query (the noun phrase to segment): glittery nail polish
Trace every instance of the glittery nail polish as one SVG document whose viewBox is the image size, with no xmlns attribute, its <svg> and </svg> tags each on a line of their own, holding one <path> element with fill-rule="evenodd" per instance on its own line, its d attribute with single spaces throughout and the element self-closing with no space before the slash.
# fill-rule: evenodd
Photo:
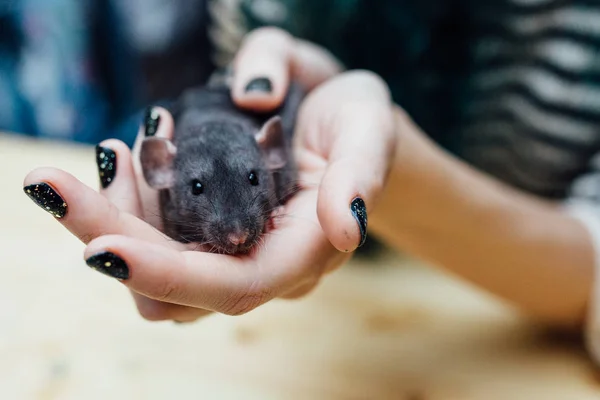
<svg viewBox="0 0 600 400">
<path fill-rule="evenodd" d="M 125 262 L 118 256 L 110 252 L 104 252 L 93 255 L 85 261 L 89 267 L 107 276 L 121 280 L 125 280 L 129 278 L 129 269 Z"/>
<path fill-rule="evenodd" d="M 146 111 L 144 121 L 145 136 L 149 137 L 150 136 L 154 136 L 157 132 L 161 117 L 159 111 L 152 107 L 148 107 Z"/>
<path fill-rule="evenodd" d="M 39 206 L 58 219 L 63 218 L 67 212 L 67 205 L 63 198 L 49 185 L 44 182 L 30 185 L 23 188 L 24 192 Z"/>
<path fill-rule="evenodd" d="M 256 78 L 249 82 L 245 89 L 245 93 L 252 92 L 261 92 L 268 93 L 272 92 L 273 88 L 272 87 L 272 83 L 270 79 L 265 77 Z"/>
<path fill-rule="evenodd" d="M 358 224 L 361 236 L 360 242 L 358 246 L 359 247 L 363 246 L 366 240 L 367 236 L 367 213 L 366 206 L 364 202 L 360 197 L 356 197 L 351 203 L 351 211 Z"/>
<path fill-rule="evenodd" d="M 97 145 L 96 148 L 96 158 L 98 169 L 99 176 L 101 184 L 103 188 L 107 188 L 112 182 L 116 174 L 117 165 L 116 154 L 114 151 L 109 148 Z"/>
</svg>

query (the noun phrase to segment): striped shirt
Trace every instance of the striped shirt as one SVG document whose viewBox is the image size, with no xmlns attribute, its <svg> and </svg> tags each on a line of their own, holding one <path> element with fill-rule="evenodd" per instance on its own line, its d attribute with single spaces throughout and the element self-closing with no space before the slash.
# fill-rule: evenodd
<svg viewBox="0 0 600 400">
<path fill-rule="evenodd" d="M 406 109 L 423 129 L 442 145 L 471 164 L 514 186 L 545 197 L 558 199 L 571 196 L 600 200 L 600 2 L 589 0 L 499 0 L 481 1 L 425 0 L 412 2 L 357 0 L 352 1 L 290 0 L 212 0 L 209 5 L 213 16 L 210 30 L 217 63 L 225 64 L 230 60 L 246 32 L 261 25 L 276 25 L 302 37 L 326 46 L 350 68 L 367 68 L 380 74 L 390 85 L 395 101 Z"/>
<path fill-rule="evenodd" d="M 562 197 L 569 195 L 600 197 L 600 171 L 597 157 L 600 147 L 600 2 L 581 0 L 509 0 L 490 8 L 479 15 L 472 47 L 472 66 L 459 127 L 464 157 L 473 164 L 504 180 L 524 189 L 548 197 Z"/>
</svg>

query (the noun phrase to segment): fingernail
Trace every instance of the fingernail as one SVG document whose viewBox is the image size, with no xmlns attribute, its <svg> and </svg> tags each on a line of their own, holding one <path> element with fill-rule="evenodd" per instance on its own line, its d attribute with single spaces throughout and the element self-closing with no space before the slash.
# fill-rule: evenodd
<svg viewBox="0 0 600 400">
<path fill-rule="evenodd" d="M 96 148 L 96 158 L 98 169 L 99 176 L 101 184 L 103 188 L 107 188 L 112 182 L 116 174 L 117 162 L 116 157 L 116 153 L 109 148 L 98 145 Z"/>
<path fill-rule="evenodd" d="M 366 206 L 363 200 L 359 196 L 352 201 L 351 206 L 351 211 L 358 224 L 361 236 L 360 242 L 358 246 L 359 247 L 363 246 L 366 240 L 367 236 L 367 213 Z"/>
<path fill-rule="evenodd" d="M 268 93 L 272 92 L 272 83 L 270 79 L 265 77 L 259 77 L 261 78 L 256 78 L 249 82 L 245 89 L 245 93 L 252 92 L 261 92 Z"/>
<path fill-rule="evenodd" d="M 104 252 L 93 255 L 85 261 L 89 267 L 107 276 L 121 280 L 125 280 L 129 278 L 129 269 L 125 262 L 121 258 L 110 252 Z"/>
<path fill-rule="evenodd" d="M 67 205 L 63 198 L 49 185 L 43 182 L 24 187 L 24 192 L 39 206 L 58 219 L 63 218 L 67 212 Z"/>
<path fill-rule="evenodd" d="M 146 137 L 150 136 L 154 136 L 157 132 L 160 121 L 160 113 L 154 107 L 149 107 L 146 111 L 144 120 L 145 130 L 145 135 Z"/>
</svg>

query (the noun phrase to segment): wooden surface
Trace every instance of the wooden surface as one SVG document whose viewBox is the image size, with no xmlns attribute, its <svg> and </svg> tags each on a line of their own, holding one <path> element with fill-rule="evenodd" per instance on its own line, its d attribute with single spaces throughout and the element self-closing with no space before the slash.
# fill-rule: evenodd
<svg viewBox="0 0 600 400">
<path fill-rule="evenodd" d="M 600 399 L 599 378 L 577 343 L 552 338 L 492 298 L 434 270 L 388 255 L 376 263 L 361 265 L 355 263 L 328 277 L 311 297 L 298 302 L 274 302 L 242 317 L 213 316 L 192 325 L 146 322 L 138 316 L 125 287 L 87 268 L 82 260 L 83 245 L 22 193 L 22 178 L 35 166 L 50 165 L 64 168 L 95 188 L 97 180 L 92 147 L 37 143 L 0 134 L 1 183 L 0 232 L 0 399 L 394 399 L 421 400 L 488 399 Z"/>
</svg>

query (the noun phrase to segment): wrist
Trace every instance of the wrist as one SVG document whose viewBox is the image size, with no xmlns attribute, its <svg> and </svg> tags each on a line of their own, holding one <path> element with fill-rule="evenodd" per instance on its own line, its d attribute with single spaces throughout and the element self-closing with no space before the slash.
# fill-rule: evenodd
<svg viewBox="0 0 600 400">
<path fill-rule="evenodd" d="M 552 322 L 567 325 L 580 322 L 585 304 L 588 299 L 594 258 L 589 236 L 580 224 L 554 204 L 510 187 L 476 170 L 440 149 L 399 113 L 397 128 L 400 138 L 394 161 L 385 190 L 375 209 L 369 215 L 370 230 L 392 246 L 427 262 L 444 268 L 469 281 L 516 304 L 535 315 Z"/>
<path fill-rule="evenodd" d="M 510 237 L 512 241 L 526 240 L 540 236 L 539 228 L 544 225 L 535 222 L 555 214 L 553 205 L 502 183 L 484 174 L 444 151 L 422 133 L 400 109 L 396 111 L 396 130 L 399 137 L 397 149 L 386 187 L 376 207 L 369 216 L 370 230 L 394 246 L 435 263 L 463 257 L 450 248 L 459 242 L 468 247 L 470 243 L 493 247 L 493 237 Z"/>
<path fill-rule="evenodd" d="M 457 188 L 451 181 L 455 180 L 451 157 L 426 137 L 400 107 L 395 107 L 394 112 L 395 132 L 398 137 L 395 152 L 386 185 L 373 211 L 369 216 L 371 229 L 377 234 L 389 234 L 400 235 L 405 231 L 421 231 L 433 223 L 439 230 L 440 222 L 438 214 L 443 213 L 443 209 L 447 202 L 449 193 L 442 193 L 446 191 L 454 192 Z"/>
</svg>

